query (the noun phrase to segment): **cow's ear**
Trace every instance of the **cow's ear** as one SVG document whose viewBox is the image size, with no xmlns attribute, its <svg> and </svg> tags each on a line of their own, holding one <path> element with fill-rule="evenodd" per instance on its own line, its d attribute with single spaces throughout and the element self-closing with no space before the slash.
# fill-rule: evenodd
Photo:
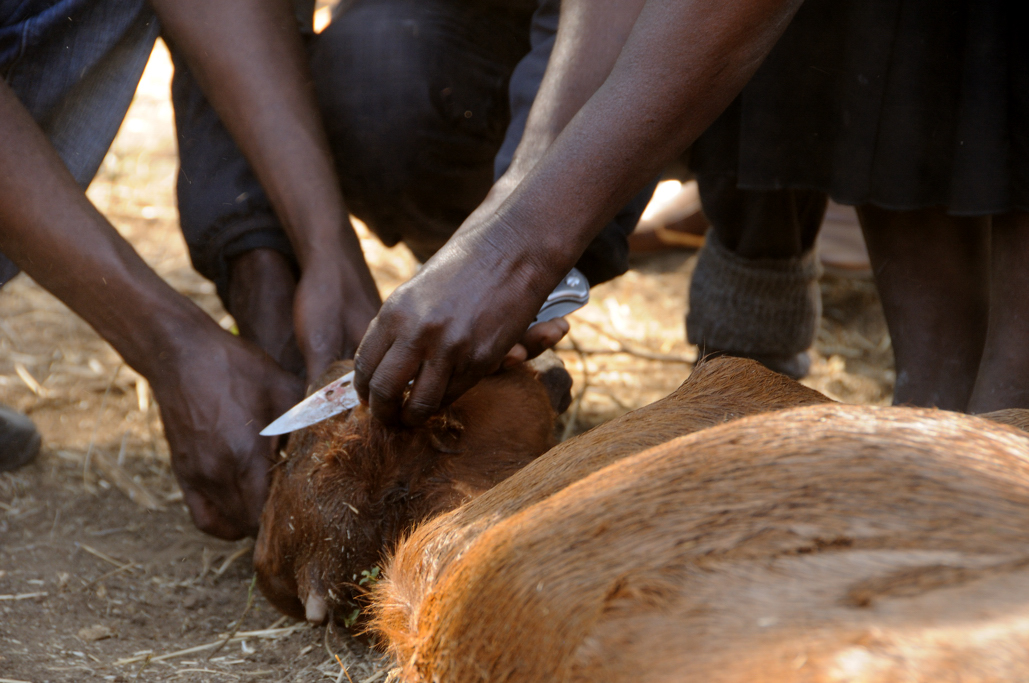
<svg viewBox="0 0 1029 683">
<path fill-rule="evenodd" d="M 567 410 L 572 401 L 571 390 L 573 381 L 559 356 L 553 350 L 547 350 L 538 357 L 527 362 L 526 365 L 534 371 L 538 380 L 546 390 L 550 403 L 556 413 L 561 414 Z"/>
</svg>

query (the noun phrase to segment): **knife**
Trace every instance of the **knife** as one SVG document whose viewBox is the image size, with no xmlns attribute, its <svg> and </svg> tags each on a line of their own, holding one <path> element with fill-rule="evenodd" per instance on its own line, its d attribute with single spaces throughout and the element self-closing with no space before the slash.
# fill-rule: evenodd
<svg viewBox="0 0 1029 683">
<path fill-rule="evenodd" d="M 353 370 L 330 383 L 303 400 L 259 432 L 263 437 L 285 434 L 320 422 L 357 406 L 360 401 L 353 385 L 354 375 Z M 589 299 L 589 284 L 581 272 L 574 268 L 569 273 L 549 295 L 530 328 L 540 323 L 564 316 L 585 305 Z"/>
</svg>

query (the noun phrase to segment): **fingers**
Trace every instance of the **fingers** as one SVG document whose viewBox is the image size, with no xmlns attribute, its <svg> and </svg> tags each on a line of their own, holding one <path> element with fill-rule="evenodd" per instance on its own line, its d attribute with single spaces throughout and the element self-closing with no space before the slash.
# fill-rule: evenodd
<svg viewBox="0 0 1029 683">
<path fill-rule="evenodd" d="M 353 386 L 361 399 L 366 402 L 370 402 L 370 387 L 373 374 L 380 365 L 391 345 L 393 340 L 393 335 L 386 333 L 385 326 L 377 317 L 371 324 L 355 355 L 355 363 L 354 370 L 355 374 Z"/>
<path fill-rule="evenodd" d="M 439 411 L 451 376 L 452 369 L 450 364 L 440 360 L 430 360 L 423 364 L 407 399 L 403 404 L 402 417 L 404 424 L 414 427 L 422 425 L 433 415 Z"/>
<path fill-rule="evenodd" d="M 535 325 L 523 335 L 521 343 L 516 344 L 509 350 L 500 363 L 488 366 L 469 357 L 462 367 L 456 367 L 449 359 L 454 354 L 441 354 L 435 357 L 423 359 L 424 354 L 417 350 L 405 348 L 395 343 L 380 355 L 381 344 L 370 331 L 359 351 L 355 364 L 355 382 L 359 395 L 366 396 L 373 415 L 386 424 L 402 423 L 408 426 L 418 426 L 424 423 L 443 406 L 451 403 L 472 387 L 484 376 L 498 367 L 508 368 L 534 357 L 557 344 L 569 331 L 569 324 L 563 317 Z M 406 400 L 405 393 L 412 379 L 414 383 Z"/>
<path fill-rule="evenodd" d="M 570 326 L 566 319 L 562 317 L 543 322 L 529 328 L 522 337 L 520 344 L 526 348 L 527 358 L 534 358 L 548 349 L 553 347 L 568 333 Z"/>
<path fill-rule="evenodd" d="M 513 367 L 528 360 L 528 352 L 525 346 L 520 343 L 513 346 L 506 354 L 502 362 L 502 367 L 506 369 Z"/>
<path fill-rule="evenodd" d="M 502 366 L 500 360 L 489 364 L 485 359 L 469 363 L 463 368 L 455 369 L 451 376 L 442 400 L 442 405 L 449 405 L 454 402 L 478 383 L 483 377 L 496 371 Z"/>
<path fill-rule="evenodd" d="M 222 471 L 205 474 L 201 472 L 179 477 L 185 501 L 197 528 L 211 535 L 228 540 L 236 540 L 245 536 L 256 536 L 259 528 L 260 517 L 268 492 L 268 468 L 270 463 L 264 458 L 257 457 L 248 462 L 242 471 L 237 471 L 234 476 Z"/>
<path fill-rule="evenodd" d="M 421 354 L 395 343 L 386 353 L 368 382 L 368 405 L 374 417 L 387 425 L 399 424 L 401 410 L 408 385 L 417 375 L 421 361 Z"/>
<path fill-rule="evenodd" d="M 329 268 L 313 265 L 305 270 L 297 287 L 293 306 L 296 335 L 306 362 L 309 381 L 315 381 L 333 361 L 343 358 L 352 358 L 369 325 L 382 305 L 373 281 L 366 283 L 354 281 L 355 274 L 336 264 Z"/>
</svg>

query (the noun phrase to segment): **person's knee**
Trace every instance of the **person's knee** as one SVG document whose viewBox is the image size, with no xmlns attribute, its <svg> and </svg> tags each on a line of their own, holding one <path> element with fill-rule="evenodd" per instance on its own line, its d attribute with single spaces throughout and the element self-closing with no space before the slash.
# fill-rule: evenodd
<svg viewBox="0 0 1029 683">
<path fill-rule="evenodd" d="M 413 157 L 419 153 L 418 139 L 423 132 L 439 125 L 439 115 L 431 99 L 431 65 L 434 57 L 428 53 L 420 22 L 403 10 L 404 2 L 360 2 L 335 19 L 316 40 L 312 55 L 312 66 L 319 102 L 333 149 L 343 175 L 348 166 L 364 175 L 380 175 L 379 181 L 392 184 L 402 179 Z"/>
</svg>

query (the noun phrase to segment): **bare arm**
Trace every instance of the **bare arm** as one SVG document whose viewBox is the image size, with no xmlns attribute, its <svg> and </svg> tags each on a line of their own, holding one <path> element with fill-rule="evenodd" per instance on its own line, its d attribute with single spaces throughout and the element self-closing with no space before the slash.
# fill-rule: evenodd
<svg viewBox="0 0 1029 683">
<path fill-rule="evenodd" d="M 703 132 L 745 84 L 785 28 L 801 0 L 748 0 L 729 4 L 718 0 L 647 0 L 610 74 L 550 144 L 546 139 L 575 107 L 575 90 L 562 101 L 560 84 L 573 72 L 583 74 L 579 100 L 589 89 L 589 69 L 582 50 L 597 45 L 584 31 L 598 31 L 596 22 L 588 21 L 590 0 L 565 0 L 559 42 L 547 74 L 548 86 L 532 109 L 534 136 L 545 144 L 535 147 L 532 138 L 519 147 L 517 173 L 526 173 L 511 194 L 471 216 L 454 237 L 412 280 L 394 292 L 370 327 L 357 356 L 357 387 L 380 419 L 395 420 L 403 407 L 403 420 L 418 423 L 498 367 L 505 353 L 520 339 L 548 293 L 575 262 L 606 222 L 650 179 Z M 592 72 L 594 79 L 603 74 L 604 64 L 599 58 Z M 416 379 L 406 404 L 402 399 L 408 380 Z M 580 18 L 568 27 L 564 24 L 568 16 Z"/>
<path fill-rule="evenodd" d="M 303 393 L 298 380 L 278 368 L 266 356 L 220 329 L 205 313 L 162 281 L 91 205 L 36 124 L 6 84 L 0 83 L 0 249 L 42 286 L 59 298 L 110 342 L 126 361 L 150 381 L 159 404 L 175 471 L 197 526 L 210 533 L 231 539 L 255 531 L 267 487 L 270 441 L 257 436 L 258 425 L 272 418 Z"/>
<path fill-rule="evenodd" d="M 523 137 L 505 177 L 512 176 L 505 182 L 520 181 L 535 165 L 571 120 L 607 79 L 644 5 L 646 0 L 598 0 L 589 2 L 567 1 L 563 3 L 557 37 L 545 75 L 527 121 Z"/>
<path fill-rule="evenodd" d="M 334 358 L 352 353 L 379 306 L 379 297 L 345 208 L 316 103 L 306 57 L 289 3 L 279 0 L 151 0 L 162 21 L 163 29 L 181 50 L 204 91 L 244 153 L 261 182 L 296 251 L 302 272 L 295 309 L 297 336 L 308 365 L 308 377 L 315 378 Z"/>
<path fill-rule="evenodd" d="M 512 224 L 507 231 L 547 242 L 536 249 L 542 260 L 567 263 L 568 257 L 577 257 L 602 226 L 650 179 L 694 141 L 741 90 L 781 34 L 799 5 L 801 0 L 750 0 L 743 2 L 648 0 L 609 77 L 570 122 L 512 195 L 496 213 L 490 229 Z"/>
</svg>

